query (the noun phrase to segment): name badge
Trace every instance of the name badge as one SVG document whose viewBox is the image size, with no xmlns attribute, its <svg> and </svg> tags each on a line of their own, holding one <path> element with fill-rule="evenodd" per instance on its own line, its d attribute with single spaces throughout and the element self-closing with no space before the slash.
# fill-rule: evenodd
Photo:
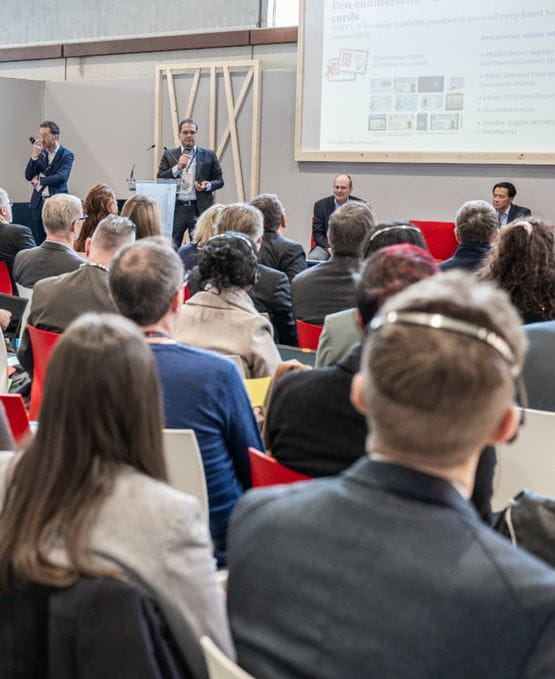
<svg viewBox="0 0 555 679">
<path fill-rule="evenodd" d="M 194 178 L 192 173 L 188 172 L 183 172 L 180 178 L 179 185 L 178 193 L 182 193 L 187 194 L 192 193 L 194 184 Z"/>
</svg>

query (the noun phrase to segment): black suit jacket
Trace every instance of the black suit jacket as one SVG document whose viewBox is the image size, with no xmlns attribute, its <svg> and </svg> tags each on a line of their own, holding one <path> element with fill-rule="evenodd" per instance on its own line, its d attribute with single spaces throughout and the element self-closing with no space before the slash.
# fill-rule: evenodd
<svg viewBox="0 0 555 679">
<path fill-rule="evenodd" d="M 357 258 L 345 257 L 333 255 L 330 259 L 306 270 L 295 277 L 292 283 L 293 310 L 295 318 L 311 323 L 322 325 L 326 315 L 356 306 L 355 286 L 353 278 L 353 274 L 358 270 L 359 262 Z"/>
<path fill-rule="evenodd" d="M 468 243 L 460 243 L 452 257 L 440 263 L 439 265 L 443 272 L 455 268 L 463 269 L 469 271 L 475 271 L 480 265 L 483 259 L 490 250 L 490 244 Z"/>
<path fill-rule="evenodd" d="M 249 491 L 237 504 L 228 532 L 228 610 L 240 665 L 254 676 L 275 679 L 295 677 L 366 679 L 373 676 L 382 679 L 546 679 L 555 675 L 555 571 L 498 535 L 480 521 L 474 509 L 447 481 L 406 468 L 363 458 L 339 477 Z"/>
<path fill-rule="evenodd" d="M 291 283 L 295 275 L 303 271 L 307 268 L 305 252 L 301 244 L 282 236 L 276 232 L 264 232 L 258 254 L 259 263 L 285 273 Z"/>
<path fill-rule="evenodd" d="M 258 312 L 268 314 L 274 330 L 274 342 L 294 346 L 298 345 L 295 322 L 293 316 L 291 297 L 291 288 L 287 277 L 284 273 L 263 265 L 257 264 L 258 279 L 249 293 Z M 192 296 L 200 290 L 199 281 L 199 270 L 196 266 L 187 277 L 187 283 Z"/>
<path fill-rule="evenodd" d="M 13 265 L 15 257 L 19 251 L 35 247 L 36 243 L 29 227 L 16 224 L 8 224 L 0 223 L 0 261 L 6 262 L 15 291 L 15 282 L 13 278 Z"/>
<path fill-rule="evenodd" d="M 196 146 L 196 162 L 195 181 L 207 181 L 211 182 L 211 191 L 201 191 L 196 193 L 197 199 L 197 207 L 200 214 L 214 203 L 214 199 L 213 192 L 223 187 L 224 184 L 221 166 L 217 157 L 214 151 Z M 158 178 L 173 178 L 172 169 L 177 163 L 182 151 L 181 146 L 163 152 L 157 175 Z"/>
<path fill-rule="evenodd" d="M 14 260 L 13 273 L 16 282 L 25 287 L 32 288 L 36 282 L 44 278 L 55 276 L 75 270 L 85 261 L 79 254 L 63 244 L 48 240 L 45 240 L 40 246 L 20 251 Z"/>
<path fill-rule="evenodd" d="M 315 202 L 313 211 L 312 230 L 314 241 L 321 247 L 327 250 L 329 247 L 329 243 L 327 237 L 329 218 L 335 209 L 335 200 L 333 195 Z M 362 199 L 350 195 L 349 200 L 363 202 Z"/>
<path fill-rule="evenodd" d="M 42 188 L 48 187 L 49 196 L 59 193 L 68 193 L 68 181 L 74 160 L 74 154 L 68 149 L 60 145 L 50 165 L 48 162 L 48 155 L 46 151 L 43 151 L 37 160 L 29 159 L 28 163 L 25 170 L 25 177 L 27 181 L 30 181 L 39 174 L 43 172 L 44 176 L 40 181 Z M 39 192 L 33 190 L 31 195 L 30 204 L 30 209 L 40 209 L 42 202 L 42 195 L 43 191 Z"/>
<path fill-rule="evenodd" d="M 524 217 L 531 216 L 531 212 L 530 209 L 514 204 L 512 204 L 509 210 L 508 216 L 507 223 L 509 223 L 515 219 Z"/>
</svg>

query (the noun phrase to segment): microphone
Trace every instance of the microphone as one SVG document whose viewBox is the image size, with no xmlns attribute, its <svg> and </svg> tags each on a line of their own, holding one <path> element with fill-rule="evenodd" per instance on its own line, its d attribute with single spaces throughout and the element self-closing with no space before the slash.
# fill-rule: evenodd
<svg viewBox="0 0 555 679">
<path fill-rule="evenodd" d="M 127 182 L 130 190 L 134 190 L 136 186 L 134 175 L 135 168 L 139 160 L 142 159 L 145 154 L 154 148 L 155 148 L 155 144 L 152 144 L 140 155 L 132 166 Z"/>
<path fill-rule="evenodd" d="M 165 146 L 163 146 L 164 151 L 166 151 L 170 154 L 177 164 L 179 163 L 179 158 L 177 158 L 173 152 Z"/>
<path fill-rule="evenodd" d="M 35 137 L 31 136 L 29 138 L 30 143 L 34 145 L 36 140 Z"/>
</svg>

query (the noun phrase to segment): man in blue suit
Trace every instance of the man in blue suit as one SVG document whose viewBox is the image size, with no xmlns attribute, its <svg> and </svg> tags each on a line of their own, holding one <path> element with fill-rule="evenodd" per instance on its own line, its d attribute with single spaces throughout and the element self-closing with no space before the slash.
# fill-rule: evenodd
<svg viewBox="0 0 555 679">
<path fill-rule="evenodd" d="M 40 244 L 45 238 L 45 233 L 42 222 L 41 213 L 44 199 L 58 193 L 68 193 L 68 181 L 74 160 L 74 154 L 68 149 L 59 144 L 60 129 L 57 123 L 47 120 L 41 123 L 39 127 L 39 136 L 34 142 L 32 153 L 25 170 L 25 179 L 31 182 L 33 189 L 30 201 L 33 222 L 32 229 L 36 243 Z"/>
<path fill-rule="evenodd" d="M 519 317 L 504 293 L 464 272 L 453 271 L 427 278 L 388 298 L 371 324 L 361 363 L 362 374 L 355 376 L 351 388 L 351 401 L 368 419 L 367 455 L 339 476 L 251 491 L 237 504 L 228 536 L 228 607 L 239 664 L 254 676 L 269 679 L 309 678 L 392 679 L 533 679 L 555 677 L 555 572 L 547 565 L 513 545 L 482 522 L 468 500 L 472 492 L 477 461 L 483 446 L 509 440 L 518 430 L 519 416 L 513 405 L 515 382 L 522 366 L 525 343 Z"/>
</svg>

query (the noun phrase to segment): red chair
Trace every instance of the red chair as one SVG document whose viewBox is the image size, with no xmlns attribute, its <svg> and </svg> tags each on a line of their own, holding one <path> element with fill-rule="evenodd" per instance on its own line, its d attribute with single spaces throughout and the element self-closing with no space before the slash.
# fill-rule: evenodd
<svg viewBox="0 0 555 679">
<path fill-rule="evenodd" d="M 296 320 L 296 325 L 298 340 L 298 344 L 299 348 L 304 349 L 317 350 L 319 339 L 323 329 L 323 327 L 318 325 L 304 322 L 300 320 Z"/>
<path fill-rule="evenodd" d="M 6 262 L 2 261 L 0 264 L 0 293 L 12 295 L 13 293 L 13 289 L 11 280 Z"/>
<path fill-rule="evenodd" d="M 27 323 L 30 338 L 34 365 L 29 416 L 31 420 L 37 420 L 39 415 L 40 407 L 42 399 L 42 387 L 46 371 L 47 364 L 51 353 L 62 334 L 39 329 Z"/>
<path fill-rule="evenodd" d="M 252 482 L 253 487 L 259 487 L 291 483 L 301 481 L 312 480 L 312 477 L 306 476 L 288 468 L 280 463 L 274 458 L 254 448 L 250 447 L 248 450 L 250 463 Z"/>
<path fill-rule="evenodd" d="M 189 287 L 188 284 L 184 284 L 183 289 L 183 301 L 184 303 L 189 299 L 191 298 L 191 292 Z"/>
<path fill-rule="evenodd" d="M 11 431 L 16 443 L 19 444 L 20 440 L 30 434 L 29 417 L 21 394 L 0 394 L 0 400 L 4 407 Z"/>
<path fill-rule="evenodd" d="M 454 233 L 455 224 L 451 222 L 428 221 L 410 220 L 410 223 L 418 227 L 422 232 L 432 256 L 438 261 L 443 261 L 450 258 L 454 253 L 458 244 Z"/>
</svg>

